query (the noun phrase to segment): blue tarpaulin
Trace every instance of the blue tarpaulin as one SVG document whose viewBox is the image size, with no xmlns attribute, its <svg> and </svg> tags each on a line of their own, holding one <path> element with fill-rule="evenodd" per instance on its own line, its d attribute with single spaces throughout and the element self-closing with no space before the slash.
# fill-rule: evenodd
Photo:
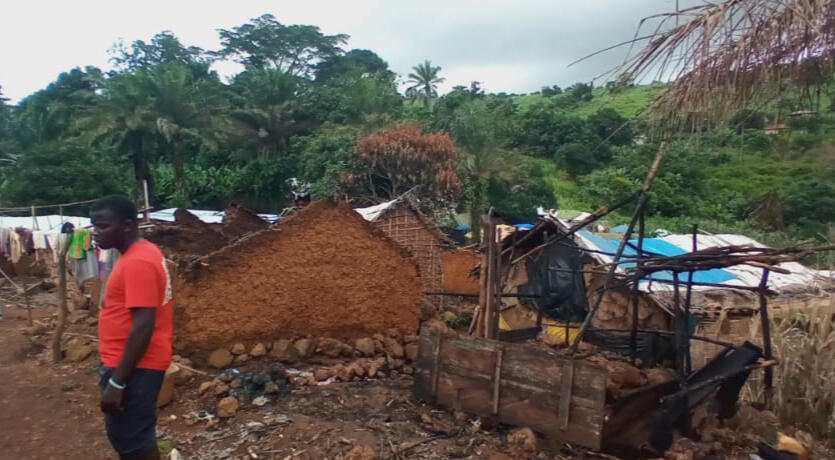
<svg viewBox="0 0 835 460">
<path fill-rule="evenodd" d="M 615 233 L 624 234 L 628 228 L 628 225 L 624 224 L 620 224 L 615 226 L 610 229 L 610 233 Z"/>
<path fill-rule="evenodd" d="M 643 250 L 646 255 L 650 256 L 654 255 L 671 257 L 684 254 L 688 252 L 668 242 L 657 238 L 643 238 Z M 581 230 L 577 233 L 593 244 L 601 251 L 612 254 L 616 253 L 621 240 L 607 238 L 585 230 Z M 694 271 L 693 281 L 707 283 L 722 283 L 736 278 L 732 273 L 721 269 Z M 629 261 L 619 264 L 620 267 L 627 268 L 634 267 L 636 263 L 638 239 L 631 239 L 625 248 L 621 259 Z M 660 280 L 673 281 L 673 275 L 671 271 L 655 272 L 646 280 Z M 686 282 L 688 278 L 688 273 L 679 273 L 679 281 Z"/>
</svg>

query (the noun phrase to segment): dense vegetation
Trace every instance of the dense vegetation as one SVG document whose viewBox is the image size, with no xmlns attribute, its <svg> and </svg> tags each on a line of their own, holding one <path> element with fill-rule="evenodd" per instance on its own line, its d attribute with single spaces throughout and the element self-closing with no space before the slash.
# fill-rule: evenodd
<svg viewBox="0 0 835 460">
<path fill-rule="evenodd" d="M 429 61 L 416 65 L 407 78 L 405 95 L 398 93 L 398 77 L 374 51 L 344 48 L 348 36 L 322 34 L 316 26 L 281 24 L 268 15 L 220 33 L 222 49 L 210 51 L 183 45 L 171 32 L 113 48 L 114 71 L 107 72 L 91 67 L 73 69 L 59 75 L 55 82 L 14 105 L 0 103 L 0 202 L 4 207 L 88 199 L 113 191 L 138 195 L 143 180 L 149 181 L 153 206 L 220 207 L 235 199 L 263 211 L 276 211 L 286 205 L 293 177 L 309 184 L 314 197 L 344 195 L 361 204 L 386 199 L 412 189 L 426 205 L 438 210 L 479 211 L 491 206 L 510 219 L 532 220 L 537 206 L 587 210 L 610 203 L 638 188 L 662 136 L 645 126 L 642 115 L 652 97 L 664 90 L 663 84 L 636 85 L 621 80 L 598 88 L 581 82 L 564 89 L 554 86 L 530 95 L 486 94 L 475 81 L 438 98 L 437 84 L 443 80 L 443 70 Z M 802 238 L 831 238 L 835 207 L 835 129 L 826 85 L 821 92 L 792 92 L 761 112 L 741 110 L 728 124 L 693 123 L 693 131 L 673 138 L 652 197 L 650 226 L 681 232 L 697 222 L 710 231 L 738 231 L 778 244 Z M 232 59 L 244 65 L 242 72 L 225 82 L 211 69 L 213 60 Z M 762 128 L 777 121 L 790 124 L 793 129 L 767 136 Z M 808 108 L 816 113 L 791 117 L 787 113 Z"/>
</svg>

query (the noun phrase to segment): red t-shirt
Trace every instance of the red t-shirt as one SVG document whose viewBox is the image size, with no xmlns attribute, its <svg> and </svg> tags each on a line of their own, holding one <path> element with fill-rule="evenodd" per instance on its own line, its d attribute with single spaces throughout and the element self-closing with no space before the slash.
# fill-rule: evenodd
<svg viewBox="0 0 835 460">
<path fill-rule="evenodd" d="M 151 340 L 145 353 L 138 363 L 136 368 L 166 370 L 170 364 L 172 353 L 173 319 L 173 304 L 170 278 L 163 255 L 157 246 L 146 240 L 138 240 L 118 259 L 107 281 L 104 304 L 99 313 L 99 350 L 103 364 L 109 367 L 116 367 L 121 359 L 132 324 L 131 308 L 140 307 L 152 307 L 157 309 L 155 327 Z"/>
</svg>

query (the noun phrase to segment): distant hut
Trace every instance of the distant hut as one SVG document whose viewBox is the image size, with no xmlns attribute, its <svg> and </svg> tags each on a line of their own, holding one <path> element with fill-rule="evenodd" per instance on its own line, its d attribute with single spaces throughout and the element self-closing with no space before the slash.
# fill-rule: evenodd
<svg viewBox="0 0 835 460">
<path fill-rule="evenodd" d="M 420 269 L 421 285 L 424 292 L 441 291 L 444 285 L 443 280 L 442 247 L 452 244 L 447 237 L 422 214 L 408 197 L 402 197 L 397 199 L 371 207 L 354 209 L 364 218 L 372 223 L 390 238 L 409 251 L 415 259 Z M 436 304 L 438 298 L 430 299 Z"/>
</svg>

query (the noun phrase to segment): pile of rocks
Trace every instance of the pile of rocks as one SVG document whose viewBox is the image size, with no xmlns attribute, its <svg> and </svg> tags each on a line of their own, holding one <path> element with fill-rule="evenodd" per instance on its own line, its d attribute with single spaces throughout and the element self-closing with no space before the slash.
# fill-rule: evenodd
<svg viewBox="0 0 835 460">
<path fill-rule="evenodd" d="M 379 369 L 386 365 L 395 369 L 401 368 L 407 363 L 417 359 L 419 348 L 417 335 L 403 335 L 398 329 L 388 329 L 385 334 L 375 334 L 370 337 L 359 338 L 352 341 L 344 341 L 328 337 L 316 338 L 305 337 L 294 339 L 282 339 L 269 344 L 255 343 L 249 349 L 242 343 L 235 344 L 228 348 L 220 348 L 213 351 L 208 358 L 208 366 L 219 369 L 246 363 L 253 359 L 267 356 L 276 361 L 287 364 L 327 364 L 326 368 L 338 368 L 334 361 L 354 360 L 342 367 L 354 367 L 353 375 L 368 375 L 368 370 Z M 363 368 L 365 372 L 359 372 L 359 367 Z"/>
</svg>

